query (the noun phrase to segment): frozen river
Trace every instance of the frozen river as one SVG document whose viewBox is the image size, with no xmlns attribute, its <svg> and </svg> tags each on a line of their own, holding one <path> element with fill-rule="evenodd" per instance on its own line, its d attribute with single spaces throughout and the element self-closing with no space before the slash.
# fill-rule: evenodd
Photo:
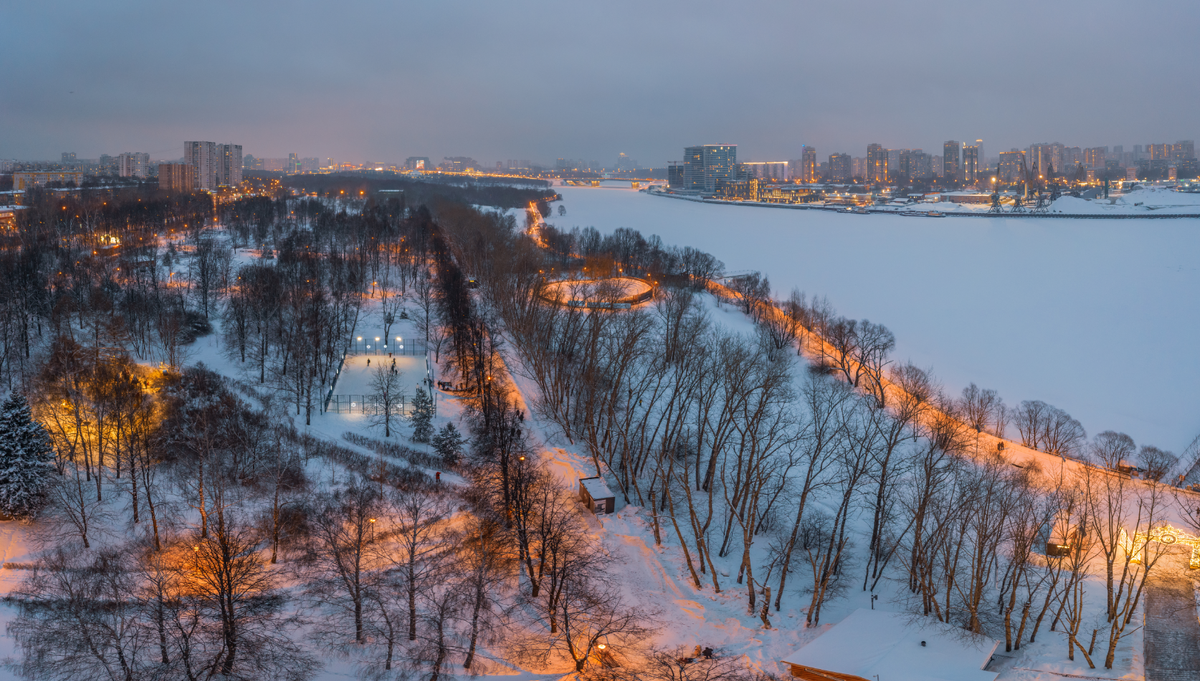
<svg viewBox="0 0 1200 681">
<path fill-rule="evenodd" d="M 955 396 L 969 382 L 997 390 L 1010 406 L 1027 399 L 1041 399 L 1064 409 L 1080 420 L 1090 435 L 1108 429 L 1126 432 L 1139 444 L 1153 444 L 1180 454 L 1200 429 L 1200 220 L 1075 220 L 980 218 L 923 218 L 704 204 L 652 196 L 627 189 L 560 187 L 567 215 L 547 220 L 561 228 L 593 226 L 605 234 L 623 226 L 660 236 L 666 244 L 690 245 L 716 255 L 730 271 L 757 269 L 768 275 L 777 296 L 786 297 L 793 287 L 828 298 L 840 314 L 886 324 L 898 338 L 895 359 L 930 368 Z"/>
</svg>

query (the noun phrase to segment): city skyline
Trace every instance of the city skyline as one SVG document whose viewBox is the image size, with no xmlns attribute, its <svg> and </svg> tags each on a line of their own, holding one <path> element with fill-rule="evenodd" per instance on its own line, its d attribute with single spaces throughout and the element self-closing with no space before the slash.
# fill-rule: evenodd
<svg viewBox="0 0 1200 681">
<path fill-rule="evenodd" d="M 745 159 L 799 159 L 804 144 L 829 153 L 857 153 L 869 143 L 931 151 L 947 139 L 987 141 L 990 159 L 1008 149 L 1056 139 L 1086 148 L 1195 138 L 1191 116 L 1199 97 L 1193 89 L 1177 87 L 1163 64 L 1190 60 L 1188 27 L 1200 14 L 1197 6 L 1172 2 L 1139 8 L 1139 24 L 1158 26 L 1153 32 L 1128 29 L 1117 3 L 1009 4 L 1004 12 L 926 1 L 903 7 L 760 7 L 747 11 L 716 5 L 700 11 L 681 5 L 558 8 L 540 3 L 468 7 L 363 5 L 339 14 L 297 11 L 284 16 L 267 8 L 145 8 L 132 3 L 62 12 L 35 5 L 5 9 L 0 35 L 20 58 L 0 78 L 3 91 L 0 157 L 40 161 L 71 149 L 84 158 L 136 149 L 156 158 L 173 159 L 179 139 L 241 139 L 256 157 L 330 157 L 358 162 L 468 154 L 481 159 L 615 158 L 622 152 L 646 166 L 665 167 L 680 145 L 738 140 Z M 725 46 L 678 61 L 681 35 L 705 36 Z M 215 30 L 229 47 L 195 61 L 201 38 Z M 148 59 L 132 57 L 112 35 L 136 34 Z M 1011 38 L 1038 48 L 1017 53 Z M 765 54 L 744 45 L 773 45 Z M 168 27 L 191 26 L 182 36 Z"/>
</svg>

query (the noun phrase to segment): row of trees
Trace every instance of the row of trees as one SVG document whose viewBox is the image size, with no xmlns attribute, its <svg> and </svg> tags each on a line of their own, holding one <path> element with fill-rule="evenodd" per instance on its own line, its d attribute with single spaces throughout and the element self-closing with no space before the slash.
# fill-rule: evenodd
<svg viewBox="0 0 1200 681">
<path fill-rule="evenodd" d="M 455 221 L 463 260 L 483 262 L 472 243 L 487 243 L 484 294 L 515 344 L 523 372 L 538 386 L 537 411 L 589 451 L 597 473 L 616 485 L 627 502 L 650 508 L 656 544 L 672 533 L 694 587 L 723 590 L 718 559 L 733 556 L 749 609 L 769 624 L 768 606 L 794 597 L 788 579 L 803 574 L 807 622 L 816 625 L 826 600 L 849 587 L 856 567 L 864 590 L 874 590 L 884 575 L 903 575 L 916 610 L 975 632 L 1004 633 L 1011 648 L 1036 635 L 1048 612 L 1052 629 L 1067 627 L 1069 656 L 1079 649 L 1091 656 L 1095 642 L 1079 643 L 1085 614 L 1083 580 L 1102 555 L 1108 578 L 1104 626 L 1092 628 L 1108 633 L 1105 664 L 1109 666 L 1154 560 L 1142 561 L 1116 544 L 1120 530 L 1147 532 L 1162 522 L 1171 494 L 1158 483 L 1172 456 L 1152 447 L 1113 453 L 1110 441 L 1127 437 L 1105 432 L 1089 443 L 1081 425 L 1060 409 L 1032 400 L 1008 409 L 995 392 L 969 385 L 958 400 L 945 396 L 925 370 L 892 362 L 893 335 L 881 325 L 838 317 L 825 300 L 808 300 L 797 292 L 785 303 L 770 302 L 768 282 L 758 274 L 734 279 L 725 294 L 756 321 L 756 336 L 735 335 L 713 325 L 687 288 L 663 288 L 655 308 L 610 314 L 546 305 L 533 295 L 542 270 L 578 256 L 578 241 L 565 240 L 543 227 L 552 245 L 545 251 L 501 223 L 476 218 Z M 1131 457 L 1144 462 L 1152 480 L 1145 486 L 1095 466 L 1073 467 L 1063 474 L 1015 468 L 981 445 L 980 432 L 1004 435 L 1014 425 L 1025 445 L 1058 455 L 1109 464 Z M 1053 531 L 1072 535 L 1070 556 L 1047 558 L 1044 547 Z M 801 379 L 789 347 L 816 348 L 816 365 Z M 865 520 L 870 530 L 861 537 L 854 527 Z"/>
</svg>

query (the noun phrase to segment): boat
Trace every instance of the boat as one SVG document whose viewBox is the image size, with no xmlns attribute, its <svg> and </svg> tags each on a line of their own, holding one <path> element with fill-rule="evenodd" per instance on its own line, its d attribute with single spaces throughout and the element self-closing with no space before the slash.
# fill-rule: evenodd
<svg viewBox="0 0 1200 681">
<path fill-rule="evenodd" d="M 863 214 L 867 214 L 868 210 L 862 206 L 858 206 L 853 208 L 853 213 Z"/>
<path fill-rule="evenodd" d="M 946 214 L 936 211 L 933 211 L 926 213 L 926 217 L 940 218 L 944 218 Z"/>
</svg>

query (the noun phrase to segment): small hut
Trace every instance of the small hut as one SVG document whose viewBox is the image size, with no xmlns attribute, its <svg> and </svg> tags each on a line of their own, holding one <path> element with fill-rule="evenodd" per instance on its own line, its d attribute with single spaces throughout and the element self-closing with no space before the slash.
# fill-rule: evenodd
<svg viewBox="0 0 1200 681">
<path fill-rule="evenodd" d="M 611 491 L 602 477 L 581 478 L 579 482 L 580 499 L 589 510 L 597 515 L 612 514 L 615 510 L 615 496 Z"/>
<path fill-rule="evenodd" d="M 999 644 L 997 640 L 966 635 L 964 631 L 928 618 L 875 610 L 858 609 L 842 621 L 782 660 L 794 678 L 806 681 L 926 681 L 995 681 L 998 673 L 985 670 Z"/>
</svg>

